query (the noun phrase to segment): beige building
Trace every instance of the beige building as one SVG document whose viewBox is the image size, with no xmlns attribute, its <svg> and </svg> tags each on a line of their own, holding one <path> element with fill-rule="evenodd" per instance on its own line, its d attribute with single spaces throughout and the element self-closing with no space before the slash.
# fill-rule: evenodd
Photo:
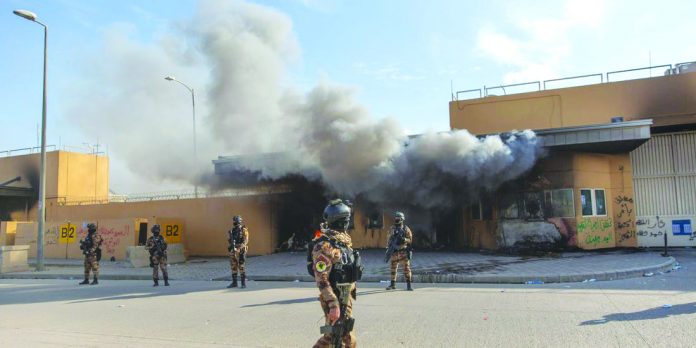
<svg viewBox="0 0 696 348">
<path fill-rule="evenodd" d="M 493 249 L 553 245 L 558 247 L 587 249 L 662 245 L 666 235 L 669 246 L 695 246 L 693 224 L 696 219 L 696 99 L 696 73 L 688 73 L 695 65 L 684 64 L 670 71 L 683 73 L 656 77 L 547 90 L 541 88 L 546 82 L 532 83 L 538 90 L 530 92 L 498 96 L 484 96 L 491 89 L 471 90 L 466 93 L 478 92 L 478 97 L 450 102 L 450 121 L 452 129 L 467 129 L 477 135 L 495 134 L 516 129 L 533 129 L 542 138 L 549 153 L 522 182 L 520 189 L 491 193 L 465 214 L 462 230 L 456 233 L 465 237 L 455 241 L 462 246 Z M 618 74 L 608 73 L 602 76 L 603 81 Z"/>
</svg>

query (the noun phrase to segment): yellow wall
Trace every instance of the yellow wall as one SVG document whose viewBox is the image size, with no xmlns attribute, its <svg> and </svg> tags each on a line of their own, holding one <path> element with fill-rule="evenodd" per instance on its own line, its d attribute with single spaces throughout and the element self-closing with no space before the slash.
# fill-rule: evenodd
<svg viewBox="0 0 696 348">
<path fill-rule="evenodd" d="M 56 205 L 60 202 L 108 197 L 109 189 L 109 162 L 108 157 L 61 151 L 46 152 L 46 193 L 47 207 Z M 36 196 L 38 196 L 38 189 L 40 158 L 40 153 L 7 157 L 0 157 L 0 182 L 20 176 L 22 181 L 10 184 L 16 187 L 34 187 Z M 9 218 L 16 221 L 21 220 L 36 220 L 38 212 L 37 202 L 30 202 L 25 215 L 26 204 L 22 200 L 17 200 L 17 205 L 10 207 Z"/>
<path fill-rule="evenodd" d="M 450 128 L 455 129 L 467 129 L 474 134 L 485 134 L 505 132 L 515 129 L 540 129 L 608 123 L 613 116 L 623 116 L 626 121 L 630 120 L 652 118 L 656 126 L 691 123 L 696 123 L 696 73 L 685 74 L 583 86 L 501 96 L 493 96 L 477 99 L 450 102 Z"/>
<path fill-rule="evenodd" d="M 231 227 L 233 215 L 242 215 L 250 233 L 249 252 L 251 256 L 272 253 L 278 243 L 272 206 L 274 196 L 250 196 L 215 198 L 170 200 L 89 205 L 59 206 L 50 207 L 47 212 L 47 221 L 56 224 L 72 221 L 97 221 L 101 224 L 101 220 L 114 220 L 125 219 L 131 222 L 132 239 L 129 245 L 136 245 L 138 230 L 134 219 L 141 218 L 162 223 L 174 218 L 181 221 L 184 229 L 182 241 L 187 252 L 194 256 L 223 256 L 227 254 L 227 232 Z"/>
<path fill-rule="evenodd" d="M 55 197 L 68 200 L 83 200 L 108 197 L 109 189 L 109 162 L 107 157 L 70 152 L 58 151 L 59 161 L 57 183 L 57 190 Z"/>
<path fill-rule="evenodd" d="M 578 153 L 573 155 L 574 195 L 576 208 L 577 230 L 577 246 L 582 249 L 612 248 L 616 246 L 616 242 L 613 215 L 613 208 L 611 202 L 612 193 L 611 176 L 611 160 L 613 156 L 600 154 Z M 587 217 L 582 215 L 582 210 L 580 189 L 595 189 L 597 188 L 605 190 L 606 216 L 597 216 Z"/>
</svg>

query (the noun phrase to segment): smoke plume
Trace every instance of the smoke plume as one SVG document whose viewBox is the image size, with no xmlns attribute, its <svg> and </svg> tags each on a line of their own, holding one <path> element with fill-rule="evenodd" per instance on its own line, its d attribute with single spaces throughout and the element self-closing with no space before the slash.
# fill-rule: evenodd
<svg viewBox="0 0 696 348">
<path fill-rule="evenodd" d="M 109 143 L 112 155 L 124 159 L 131 170 L 153 180 L 194 181 L 211 175 L 212 167 L 209 161 L 219 155 L 236 155 L 240 159 L 235 164 L 240 171 L 253 172 L 263 179 L 280 179 L 289 175 L 300 175 L 312 180 L 320 180 L 330 192 L 353 197 L 360 195 L 374 202 L 386 203 L 403 201 L 429 208 L 465 201 L 483 189 L 491 190 L 508 180 L 516 178 L 532 167 L 541 151 L 535 135 L 530 130 L 480 139 L 464 131 L 426 134 L 409 138 L 395 119 L 374 120 L 366 108 L 358 102 L 352 89 L 323 80 L 306 93 L 293 87 L 286 70 L 300 58 L 300 50 L 289 18 L 276 10 L 240 1 L 202 1 L 192 19 L 175 23 L 152 43 L 141 43 L 125 34 L 122 26 L 114 28 L 106 38 L 104 51 L 90 62 L 84 91 L 91 103 L 76 105 L 69 114 L 88 132 L 101 132 L 100 138 Z M 171 73 L 196 90 L 198 122 L 198 161 L 191 157 L 192 138 L 185 90 L 162 79 Z M 273 154 L 269 158 L 258 154 Z"/>
</svg>

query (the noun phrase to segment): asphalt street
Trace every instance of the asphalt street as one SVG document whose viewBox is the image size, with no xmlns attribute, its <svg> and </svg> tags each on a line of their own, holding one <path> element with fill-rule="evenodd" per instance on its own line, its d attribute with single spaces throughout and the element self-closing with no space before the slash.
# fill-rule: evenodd
<svg viewBox="0 0 696 348">
<path fill-rule="evenodd" d="M 533 285 L 505 285 L 419 284 L 415 292 L 402 291 L 385 292 L 381 283 L 362 283 L 354 307 L 358 345 L 366 347 L 693 347 L 696 343 L 696 264 L 690 255 L 678 258 L 683 268 L 669 273 L 627 280 Z M 289 282 L 250 282 L 248 289 L 228 290 L 223 282 L 197 281 L 173 282 L 172 286 L 153 288 L 148 281 L 103 281 L 99 286 L 76 286 L 77 281 L 59 280 L 7 280 L 0 280 L 0 347 L 192 347 L 225 346 L 250 347 L 310 347 L 317 338 L 322 319 L 316 290 L 311 283 Z"/>
</svg>

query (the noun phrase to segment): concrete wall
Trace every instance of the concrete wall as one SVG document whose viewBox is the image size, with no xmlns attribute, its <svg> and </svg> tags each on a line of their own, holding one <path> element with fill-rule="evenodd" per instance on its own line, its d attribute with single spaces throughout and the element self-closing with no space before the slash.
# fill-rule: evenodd
<svg viewBox="0 0 696 348">
<path fill-rule="evenodd" d="M 515 129 L 542 129 L 608 123 L 613 116 L 623 116 L 625 120 L 653 118 L 655 126 L 696 123 L 696 73 L 684 74 L 591 85 L 501 96 L 491 96 L 483 98 L 449 102 L 451 129 L 467 129 L 474 134 L 485 134 L 505 132 Z"/>
<path fill-rule="evenodd" d="M 137 232 L 136 219 L 147 219 L 149 223 L 148 232 L 152 222 L 172 223 L 173 219 L 180 221 L 183 230 L 181 240 L 189 255 L 198 256 L 227 256 L 227 231 L 230 229 L 233 215 L 242 215 L 250 232 L 249 254 L 253 255 L 270 254 L 278 243 L 272 206 L 274 197 L 267 195 L 263 196 L 253 196 L 195 199 L 168 200 L 143 202 L 64 206 L 53 206 L 47 210 L 47 221 L 56 224 L 62 224 L 68 221 L 99 221 L 101 229 L 102 220 L 116 220 L 129 221 L 129 242 L 120 240 L 114 248 L 114 256 L 122 260 L 125 256 L 125 246 L 137 245 Z"/>
</svg>

